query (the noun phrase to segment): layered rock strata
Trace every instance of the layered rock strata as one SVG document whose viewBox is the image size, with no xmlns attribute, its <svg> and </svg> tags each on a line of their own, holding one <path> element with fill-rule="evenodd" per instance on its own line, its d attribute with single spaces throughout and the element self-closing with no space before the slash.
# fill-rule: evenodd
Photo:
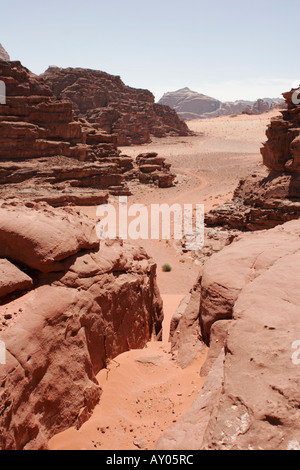
<svg viewBox="0 0 300 470">
<path fill-rule="evenodd" d="M 139 180 L 140 171 L 131 157 L 123 155 L 117 148 L 117 135 L 107 133 L 93 126 L 83 119 L 77 120 L 74 116 L 72 104 L 68 99 L 57 99 L 47 85 L 31 73 L 18 62 L 0 61 L 0 79 L 6 84 L 6 104 L 0 105 L 0 197 L 11 196 L 15 194 L 36 201 L 44 200 L 54 205 L 60 205 L 65 203 L 86 204 L 98 204 L 107 201 L 108 193 L 115 195 L 126 195 L 131 194 L 125 181 L 135 177 Z M 135 167 L 137 174 L 131 172 Z M 164 168 L 164 175 L 168 171 Z"/>
<path fill-rule="evenodd" d="M 118 135 L 118 142 L 119 146 L 146 143 L 151 140 L 151 136 L 159 137 L 172 136 L 187 136 L 192 134 L 185 123 L 180 120 L 176 112 L 167 106 L 155 104 L 153 94 L 147 90 L 135 89 L 124 85 L 120 77 L 111 75 L 100 71 L 77 68 L 61 69 L 57 67 L 50 67 L 41 77 L 49 86 L 57 97 L 66 98 L 72 101 L 76 115 L 84 118 L 99 128 L 109 133 L 114 133 Z"/>
</svg>

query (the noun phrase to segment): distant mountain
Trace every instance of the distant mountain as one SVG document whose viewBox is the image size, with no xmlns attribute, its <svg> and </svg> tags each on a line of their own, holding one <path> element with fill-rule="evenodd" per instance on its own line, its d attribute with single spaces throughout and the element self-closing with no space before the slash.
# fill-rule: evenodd
<svg viewBox="0 0 300 470">
<path fill-rule="evenodd" d="M 191 90 L 187 87 L 174 92 L 169 92 L 164 95 L 159 102 L 159 104 L 167 105 L 176 110 L 182 119 L 192 119 L 197 118 L 202 114 L 214 112 L 219 109 L 222 103 L 220 101 L 208 96 L 203 95 Z"/>
<path fill-rule="evenodd" d="M 1 44 L 0 45 L 0 60 L 10 61 L 10 57 L 9 55 Z"/>
<path fill-rule="evenodd" d="M 260 99 L 255 102 L 251 101 L 241 100 L 233 102 L 223 102 L 208 96 L 192 91 L 187 87 L 177 91 L 165 93 L 159 101 L 159 104 L 167 105 L 176 110 L 180 118 L 186 120 L 210 118 L 227 115 L 246 113 L 247 114 L 261 114 L 275 107 L 279 107 L 284 106 L 284 101 L 279 98 L 274 99 L 270 98 Z"/>
</svg>

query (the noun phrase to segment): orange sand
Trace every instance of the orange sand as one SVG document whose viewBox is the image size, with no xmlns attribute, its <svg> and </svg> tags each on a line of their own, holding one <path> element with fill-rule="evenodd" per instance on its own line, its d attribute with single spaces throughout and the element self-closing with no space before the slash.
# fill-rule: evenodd
<svg viewBox="0 0 300 470">
<path fill-rule="evenodd" d="M 188 254 L 182 255 L 177 251 L 174 242 L 148 240 L 135 242 L 144 247 L 158 264 L 158 283 L 164 302 L 165 317 L 163 343 L 150 342 L 145 350 L 131 351 L 123 354 L 110 363 L 108 370 L 101 371 L 97 378 L 103 390 L 101 401 L 95 410 L 91 419 L 78 431 L 72 428 L 52 438 L 49 447 L 54 450 L 72 449 L 127 450 L 142 448 L 151 449 L 159 436 L 175 422 L 191 405 L 205 381 L 198 375 L 207 353 L 202 353 L 185 371 L 178 367 L 171 352 L 168 340 L 170 319 L 183 297 L 193 285 L 196 279 L 199 269 Z M 135 195 L 128 198 L 128 203 L 135 202 L 146 204 L 167 202 L 192 203 L 204 203 L 206 211 L 231 198 L 240 178 L 247 176 L 261 162 L 260 147 L 265 138 L 265 130 L 270 118 L 280 113 L 276 110 L 260 116 L 251 116 L 223 117 L 206 120 L 195 120 L 188 123 L 191 129 L 197 133 L 195 137 L 156 139 L 150 144 L 128 148 L 124 148 L 124 152 L 136 157 L 141 152 L 154 151 L 167 158 L 172 164 L 172 169 L 177 175 L 177 185 L 169 189 L 154 189 L 147 186 L 133 187 Z M 91 217 L 96 219 L 96 208 L 89 207 L 80 209 Z M 162 272 L 161 266 L 168 262 L 174 269 L 169 273 Z M 118 202 L 113 197 L 111 202 Z"/>
</svg>

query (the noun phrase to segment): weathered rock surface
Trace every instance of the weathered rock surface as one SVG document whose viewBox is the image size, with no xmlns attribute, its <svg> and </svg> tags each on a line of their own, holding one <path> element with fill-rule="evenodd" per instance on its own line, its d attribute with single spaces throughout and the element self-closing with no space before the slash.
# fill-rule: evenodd
<svg viewBox="0 0 300 470">
<path fill-rule="evenodd" d="M 27 291 L 32 289 L 33 283 L 32 279 L 26 274 L 13 264 L 6 259 L 0 259 L 0 298 L 7 296 L 7 295 L 17 291 Z"/>
<path fill-rule="evenodd" d="M 192 407 L 173 428 L 166 432 L 156 445 L 156 449 L 176 450 L 181 449 L 256 450 L 295 450 L 300 448 L 300 394 L 300 367 L 292 361 L 292 344 L 300 338 L 299 308 L 300 296 L 298 287 L 300 276 L 300 227 L 298 221 L 292 221 L 271 230 L 246 234 L 240 239 L 205 263 L 201 280 L 200 321 L 203 338 L 213 346 L 206 372 L 212 367 L 206 384 Z M 221 343 L 221 353 L 215 341 L 216 337 Z"/>
<path fill-rule="evenodd" d="M 153 334 L 160 339 L 162 319 L 162 303 L 156 284 L 156 266 L 143 250 L 120 242 L 99 245 L 93 237 L 94 227 L 88 219 L 82 219 L 74 209 L 52 209 L 46 203 L 32 204 L 31 209 L 23 208 L 21 202 L 11 207 L 4 203 L 0 210 L 7 212 L 0 232 L 10 233 L 15 242 L 8 245 L 9 259 L 21 259 L 20 268 L 31 274 L 34 289 L 23 297 L 13 300 L 9 298 L 0 308 L 0 340 L 6 345 L 6 365 L 0 365 L 0 450 L 29 449 L 46 449 L 50 437 L 72 426 L 80 427 L 88 418 L 102 395 L 95 376 L 106 365 L 107 361 L 132 348 L 142 348 Z"/>
<path fill-rule="evenodd" d="M 165 162 L 166 158 L 159 157 L 157 153 L 145 153 L 137 156 L 136 161 L 138 167 L 140 171 L 138 178 L 140 182 L 149 184 L 153 183 L 162 188 L 167 188 L 173 185 L 176 175 L 170 172 L 170 165 Z"/>
<path fill-rule="evenodd" d="M 214 368 L 210 371 L 203 388 L 192 406 L 182 418 L 169 430 L 164 433 L 155 445 L 154 450 L 200 450 L 203 443 L 204 437 L 212 415 L 213 415 L 215 406 L 219 399 L 221 394 L 224 353 L 222 353 L 216 362 Z"/>
<path fill-rule="evenodd" d="M 245 230 L 253 230 L 271 228 L 290 220 L 299 218 L 300 214 L 300 148 L 298 144 L 300 133 L 300 105 L 293 104 L 292 97 L 295 90 L 290 92 L 284 94 L 288 109 L 282 112 L 282 116 L 272 120 L 267 132 L 268 140 L 262 149 L 263 162 L 267 169 L 261 168 L 240 183 L 234 194 L 234 198 L 231 203 L 227 203 L 210 212 L 205 219 L 208 226 L 225 226 Z"/>
<path fill-rule="evenodd" d="M 256 277 L 260 276 L 262 272 L 272 266 L 277 259 L 293 253 L 299 250 L 299 245 L 300 225 L 298 221 L 293 221 L 284 225 L 268 231 L 250 233 L 246 234 L 238 241 L 225 248 L 219 253 L 210 258 L 204 265 L 201 281 L 201 289 L 200 320 L 202 335 L 205 342 L 209 343 L 211 326 L 218 320 L 232 319 L 232 309 L 241 291 L 248 283 L 252 283 Z"/>
<path fill-rule="evenodd" d="M 283 94 L 288 109 L 282 112 L 282 117 L 274 118 L 267 130 L 267 134 L 268 140 L 265 144 L 262 150 L 263 162 L 269 169 L 278 172 L 286 171 L 291 172 L 300 173 L 300 147 L 299 143 L 300 139 L 300 105 L 294 104 L 292 99 L 295 89 Z"/>
<path fill-rule="evenodd" d="M 119 195 L 130 195 L 126 181 L 135 177 L 139 181 L 140 171 L 131 157 L 124 155 L 117 148 L 117 135 L 109 134 L 93 126 L 83 119 L 77 120 L 74 116 L 72 104 L 68 99 L 57 99 L 47 85 L 31 73 L 18 62 L 2 61 L 0 65 L 0 79 L 6 83 L 6 105 L 0 105 L 0 196 L 5 197 L 16 194 L 33 201 L 43 200 L 56 206 L 69 203 L 82 204 L 100 204 L 107 201 L 108 194 Z M 163 174 L 170 173 L 165 165 Z M 135 167 L 136 173 L 131 171 Z"/>
<path fill-rule="evenodd" d="M 283 100 L 277 99 L 260 99 L 255 102 L 253 101 L 247 101 L 223 102 L 202 94 L 192 91 L 188 88 L 184 88 L 174 92 L 165 93 L 158 103 L 169 106 L 177 112 L 180 118 L 186 120 L 215 118 L 215 117 L 231 115 L 244 113 L 249 114 L 261 114 L 267 112 L 275 107 L 283 109 L 284 105 Z"/>
<path fill-rule="evenodd" d="M 240 181 L 239 185 L 235 191 L 233 201 L 222 205 L 211 211 L 206 216 L 205 221 L 208 226 L 219 226 L 242 230 L 259 230 L 272 228 L 287 221 L 299 218 L 300 214 L 300 175 L 283 172 L 279 173 L 274 171 L 270 172 L 266 168 L 260 167 L 254 173 L 244 180 Z"/>
<path fill-rule="evenodd" d="M 62 212 L 56 213 L 54 209 L 45 207 L 44 210 L 37 212 L 30 207 L 24 207 L 21 205 L 12 206 L 4 203 L 0 208 L 0 257 L 10 259 L 42 272 L 60 271 L 63 267 L 61 261 L 83 250 L 91 250 L 98 247 L 99 243 L 94 226 L 89 221 L 84 219 L 78 223 L 78 215 L 74 215 L 72 211 L 68 210 Z"/>
<path fill-rule="evenodd" d="M 200 300 L 200 282 L 197 282 L 194 287 L 186 297 L 182 301 L 179 307 L 172 318 L 170 328 L 170 338 L 172 347 L 172 351 L 177 351 L 177 362 L 180 367 L 185 368 L 194 360 L 199 350 L 204 349 L 204 346 L 201 335 L 199 318 Z"/>
<path fill-rule="evenodd" d="M 67 98 L 72 101 L 76 115 L 87 120 L 98 128 L 110 133 L 118 134 L 118 145 L 140 144 L 149 142 L 151 136 L 162 137 L 169 135 L 179 135 L 186 136 L 192 134 L 185 123 L 179 119 L 175 111 L 165 106 L 154 103 L 154 96 L 147 90 L 135 89 L 124 85 L 119 76 L 113 76 L 100 71 L 76 68 L 61 69 L 57 67 L 50 67 L 41 77 L 49 86 L 57 97 Z"/>
</svg>

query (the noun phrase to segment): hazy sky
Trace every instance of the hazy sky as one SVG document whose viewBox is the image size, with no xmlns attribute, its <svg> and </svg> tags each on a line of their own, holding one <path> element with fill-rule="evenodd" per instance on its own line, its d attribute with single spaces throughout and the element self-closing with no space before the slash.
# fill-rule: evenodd
<svg viewBox="0 0 300 470">
<path fill-rule="evenodd" d="M 34 73 L 41 73 L 50 65 L 92 68 L 102 70 L 121 77 L 126 84 L 134 87 L 151 89 L 158 100 L 165 91 L 173 91 L 187 86 L 196 91 L 210 95 L 221 100 L 254 99 L 261 97 L 275 97 L 293 86 L 298 86 L 300 82 L 299 40 L 300 36 L 299 22 L 300 4 L 299 0 L 145 0 L 26 0 L 0 0 L 1 35 L 0 41 L 10 54 L 13 60 L 19 60 Z"/>
</svg>

